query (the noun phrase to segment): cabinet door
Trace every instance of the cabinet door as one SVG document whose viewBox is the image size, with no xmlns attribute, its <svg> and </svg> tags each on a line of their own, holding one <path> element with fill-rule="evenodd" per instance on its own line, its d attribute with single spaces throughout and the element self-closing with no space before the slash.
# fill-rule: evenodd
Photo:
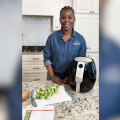
<svg viewBox="0 0 120 120">
<path fill-rule="evenodd" d="M 22 62 L 43 62 L 44 61 L 43 58 L 43 54 L 39 55 L 22 55 Z"/>
<path fill-rule="evenodd" d="M 74 6 L 74 9 L 76 13 L 91 13 L 92 12 L 92 8 L 93 0 L 74 0 L 74 4 L 73 2 Z"/>
<path fill-rule="evenodd" d="M 92 51 L 96 50 L 94 51 L 99 51 L 99 16 L 97 15 L 91 15 L 91 20 L 90 33 L 89 47 L 90 49 L 88 50 Z"/>
<path fill-rule="evenodd" d="M 47 71 L 46 73 L 34 74 L 22 74 L 22 77 L 36 77 L 47 76 Z"/>
<path fill-rule="evenodd" d="M 89 35 L 90 29 L 91 15 L 87 14 L 88 15 L 76 15 L 75 28 L 76 31 L 82 35 L 83 35 L 84 39 L 85 38 L 87 46 L 88 48 Z"/>
<path fill-rule="evenodd" d="M 99 78 L 99 53 L 87 53 L 86 56 L 92 58 L 94 61 L 96 66 L 97 74 L 96 78 Z"/>
<path fill-rule="evenodd" d="M 93 11 L 95 13 L 99 13 L 99 0 L 93 0 L 92 12 Z"/>
<path fill-rule="evenodd" d="M 23 65 L 22 67 L 22 71 L 41 71 L 46 70 L 47 72 L 46 67 L 43 66 L 45 65 Z"/>
<path fill-rule="evenodd" d="M 40 71 L 35 71 L 29 70 L 31 71 L 27 70 L 29 71 L 23 71 L 22 69 L 22 76 L 24 74 L 28 75 L 26 74 L 45 74 L 43 73 L 47 74 L 47 69 L 44 69 Z"/>
<path fill-rule="evenodd" d="M 60 10 L 65 6 L 71 6 L 72 8 L 72 0 L 55 0 L 55 16 L 53 18 L 53 30 L 57 30 L 61 29 L 61 25 L 59 21 L 60 15 Z"/>
<path fill-rule="evenodd" d="M 54 14 L 55 10 L 55 0 L 22 0 L 22 14 L 25 15 L 41 15 L 54 16 L 55 12 Z"/>
<path fill-rule="evenodd" d="M 25 82 L 35 81 L 46 80 L 47 78 L 47 76 L 38 76 L 34 77 L 22 77 L 22 81 Z"/>
</svg>

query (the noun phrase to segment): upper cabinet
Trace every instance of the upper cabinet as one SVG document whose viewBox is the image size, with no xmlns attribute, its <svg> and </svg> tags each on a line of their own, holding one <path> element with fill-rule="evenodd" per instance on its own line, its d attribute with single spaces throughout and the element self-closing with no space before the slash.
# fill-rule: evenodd
<svg viewBox="0 0 120 120">
<path fill-rule="evenodd" d="M 90 28 L 91 23 L 90 25 L 91 21 L 91 15 L 87 14 L 83 15 L 85 14 L 79 14 L 77 15 L 78 14 L 75 15 L 76 19 L 74 26 L 74 29 L 79 33 L 84 36 L 84 37 L 86 41 L 87 47 L 90 47 L 88 46 L 89 42 Z"/>
<path fill-rule="evenodd" d="M 50 16 L 54 16 L 55 14 L 55 1 L 57 0 L 22 0 L 22 15 L 39 15 Z"/>
<path fill-rule="evenodd" d="M 60 11 L 64 6 L 68 6 L 72 7 L 72 4 L 73 0 L 55 0 L 55 16 L 53 18 L 53 30 L 59 30 L 61 27 L 61 25 L 59 21 L 60 15 Z"/>
<path fill-rule="evenodd" d="M 89 47 L 88 45 L 89 49 L 88 47 L 89 51 L 91 51 L 89 50 L 96 51 L 94 50 L 99 51 L 99 16 L 97 15 L 91 15 L 91 21 L 90 30 L 90 34 L 89 38 L 90 36 L 89 41 L 89 45 L 88 43 Z"/>
<path fill-rule="evenodd" d="M 99 0 L 74 0 L 74 2 L 72 3 L 74 3 L 73 7 L 76 13 L 99 13 Z"/>
<path fill-rule="evenodd" d="M 74 27 L 77 32 L 84 36 L 84 37 L 86 41 L 87 47 L 87 51 L 99 51 L 99 0 L 74 0 L 73 5 L 73 7 L 75 11 L 75 16 L 76 18 L 75 25 Z"/>
<path fill-rule="evenodd" d="M 88 51 L 99 51 L 99 17 L 98 15 L 88 14 L 76 14 L 75 17 L 76 15 L 76 19 L 74 29 L 79 33 L 84 36 L 85 40 L 86 40 L 87 48 Z"/>
<path fill-rule="evenodd" d="M 93 8 L 92 9 L 93 13 L 99 13 L 99 0 L 93 0 Z"/>
</svg>

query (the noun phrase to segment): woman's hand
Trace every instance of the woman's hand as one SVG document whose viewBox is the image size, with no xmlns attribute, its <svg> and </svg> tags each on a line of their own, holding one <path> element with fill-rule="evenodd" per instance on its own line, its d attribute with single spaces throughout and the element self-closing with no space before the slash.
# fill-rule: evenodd
<svg viewBox="0 0 120 120">
<path fill-rule="evenodd" d="M 68 84 L 69 82 L 69 80 L 67 76 L 66 78 L 64 78 L 62 82 L 65 84 Z"/>
<path fill-rule="evenodd" d="M 51 81 L 57 84 L 62 85 L 63 85 L 62 79 L 61 81 L 60 78 L 55 76 L 53 77 L 52 77 Z"/>
</svg>

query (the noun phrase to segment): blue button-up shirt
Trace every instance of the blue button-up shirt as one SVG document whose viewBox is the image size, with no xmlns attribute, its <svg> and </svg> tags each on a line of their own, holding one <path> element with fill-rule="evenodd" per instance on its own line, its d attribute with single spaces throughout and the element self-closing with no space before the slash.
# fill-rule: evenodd
<svg viewBox="0 0 120 120">
<path fill-rule="evenodd" d="M 44 51 L 44 65 L 47 66 L 51 64 L 52 64 L 52 67 L 55 75 L 63 79 L 66 77 L 68 77 L 69 70 L 72 62 L 74 58 L 79 56 L 80 57 L 85 57 L 86 55 L 86 43 L 84 37 L 78 33 L 73 29 L 72 35 L 69 39 L 69 40 L 65 42 L 63 39 L 63 34 L 62 30 L 63 29 L 59 30 L 51 34 L 50 35 L 47 40 L 46 45 Z"/>
</svg>

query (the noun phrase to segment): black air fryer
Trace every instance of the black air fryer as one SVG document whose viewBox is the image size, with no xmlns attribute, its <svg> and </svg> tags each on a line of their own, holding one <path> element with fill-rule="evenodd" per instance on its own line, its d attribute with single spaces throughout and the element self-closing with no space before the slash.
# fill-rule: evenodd
<svg viewBox="0 0 120 120">
<path fill-rule="evenodd" d="M 96 67 L 93 59 L 92 58 L 84 57 L 77 57 L 75 58 L 74 58 L 73 62 L 69 71 L 69 83 L 72 88 L 75 88 L 77 93 L 82 92 L 82 93 L 87 92 L 89 92 L 93 87 L 95 83 L 96 79 Z"/>
</svg>

